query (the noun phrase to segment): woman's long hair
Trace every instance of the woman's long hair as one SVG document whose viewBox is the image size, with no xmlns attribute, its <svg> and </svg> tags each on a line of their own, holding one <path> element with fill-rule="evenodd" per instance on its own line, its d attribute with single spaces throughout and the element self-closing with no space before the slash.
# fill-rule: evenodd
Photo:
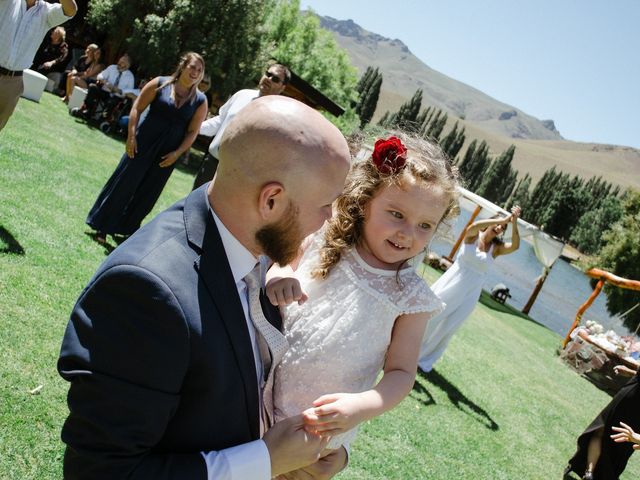
<svg viewBox="0 0 640 480">
<path fill-rule="evenodd" d="M 191 88 L 187 97 L 179 106 L 181 106 L 189 100 L 192 104 L 195 100 L 198 89 L 197 87 L 204 77 L 205 71 L 205 63 L 203 58 L 200 54 L 193 52 L 187 52 L 181 56 L 177 67 L 174 73 L 170 76 L 168 80 L 159 85 L 157 91 L 168 85 L 175 84 L 178 80 L 180 76 L 190 62 L 195 59 L 197 61 L 202 65 L 201 75 Z M 174 102 L 176 101 L 175 94 L 175 89 L 172 89 L 171 93 L 171 97 Z"/>
<path fill-rule="evenodd" d="M 346 181 L 345 189 L 334 205 L 334 214 L 328 223 L 325 233 L 324 244 L 320 250 L 320 264 L 311 272 L 314 278 L 323 279 L 327 277 L 332 267 L 336 265 L 347 248 L 357 245 L 362 241 L 365 217 L 365 208 L 381 187 L 392 185 L 401 185 L 408 175 L 417 181 L 427 184 L 440 187 L 447 196 L 449 201 L 441 221 L 456 216 L 459 212 L 457 188 L 460 184 L 457 169 L 451 166 L 449 160 L 439 146 L 421 138 L 402 133 L 394 133 L 406 145 L 408 158 L 404 169 L 392 175 L 382 174 L 369 158 L 353 164 Z"/>
</svg>

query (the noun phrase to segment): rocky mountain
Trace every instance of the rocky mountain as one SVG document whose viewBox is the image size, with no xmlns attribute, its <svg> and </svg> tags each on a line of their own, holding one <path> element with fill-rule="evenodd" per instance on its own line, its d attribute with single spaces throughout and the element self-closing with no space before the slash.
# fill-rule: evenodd
<svg viewBox="0 0 640 480">
<path fill-rule="evenodd" d="M 549 168 L 555 166 L 563 171 L 589 178 L 595 174 L 624 187 L 629 186 L 640 188 L 640 150 L 629 147 L 563 140 L 552 119 L 540 120 L 512 106 L 499 101 L 472 87 L 434 70 L 417 58 L 403 42 L 397 39 L 390 39 L 364 29 L 351 20 L 339 20 L 325 16 L 319 18 L 322 26 L 333 34 L 340 46 L 347 51 L 353 64 L 362 73 L 369 65 L 380 68 L 384 78 L 374 122 L 387 111 L 397 111 L 400 105 L 411 97 L 418 88 L 423 89 L 423 107 L 433 105 L 449 112 L 449 124 L 445 129 L 446 133 L 457 120 L 466 127 L 467 137 L 463 152 L 471 139 L 486 140 L 493 154 L 498 155 L 512 144 L 517 147 L 513 165 L 522 173 L 529 172 L 535 182 Z"/>
<path fill-rule="evenodd" d="M 381 98 L 376 118 L 384 113 L 384 109 L 396 110 L 406 98 L 410 98 L 418 88 L 423 89 L 423 104 L 436 106 L 455 116 L 476 123 L 483 129 L 513 138 L 552 140 L 562 139 L 552 120 L 539 120 L 514 107 L 501 102 L 472 87 L 447 76 L 431 68 L 416 57 L 404 43 L 397 39 L 390 39 L 364 29 L 351 20 L 337 20 L 331 17 L 320 17 L 322 27 L 332 32 L 338 42 L 349 54 L 354 65 L 362 72 L 370 65 L 380 68 L 384 75 Z"/>
</svg>

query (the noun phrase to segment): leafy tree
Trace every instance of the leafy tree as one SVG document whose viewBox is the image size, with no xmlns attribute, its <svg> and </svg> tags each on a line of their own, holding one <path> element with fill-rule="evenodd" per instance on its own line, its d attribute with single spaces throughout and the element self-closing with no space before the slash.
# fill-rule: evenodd
<svg viewBox="0 0 640 480">
<path fill-rule="evenodd" d="M 563 239 L 568 239 L 574 227 L 590 203 L 591 197 L 583 188 L 583 181 L 577 175 L 569 181 L 568 174 L 565 178 L 563 175 L 563 182 L 556 188 L 542 220 L 545 226 L 545 230 Z"/>
<path fill-rule="evenodd" d="M 264 49 L 267 55 L 287 65 L 302 78 L 346 110 L 345 114 L 337 119 L 327 116 L 347 134 L 357 127 L 359 121 L 355 111 L 357 100 L 357 88 L 358 81 L 355 67 L 352 66 L 346 52 L 340 48 L 331 33 L 321 28 L 319 19 L 311 12 L 300 12 L 300 0 L 283 0 L 275 3 L 267 17 L 263 34 L 265 41 Z"/>
<path fill-rule="evenodd" d="M 621 219 L 614 224 L 612 228 L 603 235 L 604 245 L 599 255 L 599 265 L 604 269 L 624 278 L 640 280 L 640 222 L 640 191 L 632 190 L 626 193 L 623 199 L 623 207 L 624 213 Z M 620 288 L 614 286 L 606 285 L 604 289 L 607 295 L 607 307 L 611 314 L 622 314 L 640 302 L 640 292 Z M 640 308 L 636 308 L 624 318 L 623 322 L 630 330 L 635 330 L 640 323 Z"/>
<path fill-rule="evenodd" d="M 623 215 L 623 209 L 620 199 L 613 195 L 609 195 L 603 200 L 598 208 L 590 210 L 583 214 L 578 223 L 571 233 L 570 241 L 582 252 L 589 254 L 595 254 L 601 249 L 603 241 L 603 233 L 610 229 Z"/>
<path fill-rule="evenodd" d="M 91 0 L 87 19 L 100 31 L 108 34 L 106 48 L 109 58 L 113 58 L 128 49 L 143 76 L 153 76 L 172 72 L 182 52 L 191 50 L 201 53 L 205 59 L 207 72 L 211 75 L 212 83 L 217 91 L 224 97 L 245 86 L 252 85 L 265 60 L 255 53 L 260 51 L 262 40 L 258 26 L 263 24 L 266 12 L 273 2 L 254 0 L 162 0 L 158 1 L 142 0 Z"/>
</svg>

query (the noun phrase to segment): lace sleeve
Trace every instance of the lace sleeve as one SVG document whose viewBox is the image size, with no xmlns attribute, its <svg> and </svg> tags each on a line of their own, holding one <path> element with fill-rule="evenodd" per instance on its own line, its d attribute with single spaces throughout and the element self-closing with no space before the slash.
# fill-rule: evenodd
<svg viewBox="0 0 640 480">
<path fill-rule="evenodd" d="M 430 288 L 423 279 L 416 274 L 407 279 L 407 283 L 404 289 L 405 294 L 398 306 L 401 310 L 403 314 L 428 313 L 430 318 L 438 314 L 444 309 L 445 305 L 441 300 Z"/>
</svg>

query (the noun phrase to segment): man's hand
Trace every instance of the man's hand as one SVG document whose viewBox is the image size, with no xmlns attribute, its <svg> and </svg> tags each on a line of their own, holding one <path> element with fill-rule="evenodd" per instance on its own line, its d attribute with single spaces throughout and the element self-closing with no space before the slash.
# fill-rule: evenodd
<svg viewBox="0 0 640 480">
<path fill-rule="evenodd" d="M 282 474 L 308 466 L 318 461 L 328 442 L 328 439 L 308 432 L 304 429 L 304 423 L 301 414 L 278 422 L 266 432 L 263 438 L 269 452 L 271 464 L 272 476 L 276 476 Z"/>
<path fill-rule="evenodd" d="M 343 446 L 336 450 L 326 450 L 318 461 L 306 467 L 290 472 L 279 477 L 288 480 L 326 480 L 331 478 L 344 469 L 347 463 L 347 453 Z"/>
<path fill-rule="evenodd" d="M 308 299 L 307 293 L 303 292 L 299 281 L 293 277 L 277 277 L 272 279 L 267 283 L 266 290 L 266 294 L 273 306 L 285 306 L 297 301 L 300 306 Z"/>
</svg>

